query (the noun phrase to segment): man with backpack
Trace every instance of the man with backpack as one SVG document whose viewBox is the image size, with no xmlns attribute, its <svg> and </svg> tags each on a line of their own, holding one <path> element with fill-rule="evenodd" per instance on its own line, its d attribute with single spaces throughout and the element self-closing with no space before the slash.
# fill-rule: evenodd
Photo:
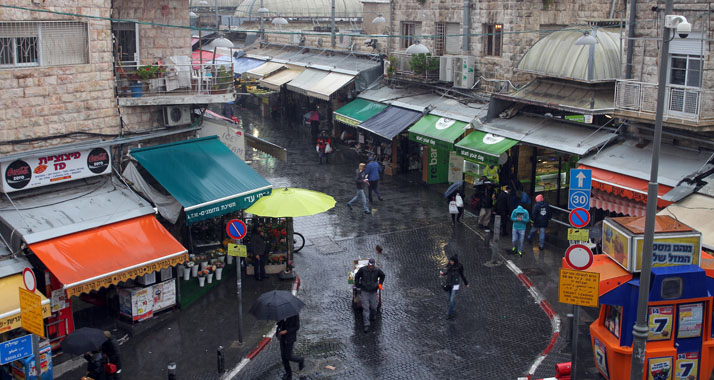
<svg viewBox="0 0 714 380">
<path fill-rule="evenodd" d="M 539 249 L 543 251 L 545 238 L 545 232 L 549 222 L 552 217 L 550 206 L 544 199 L 543 194 L 538 194 L 536 197 L 536 203 L 533 207 L 532 213 L 531 215 L 533 219 L 533 225 L 528 235 L 528 240 L 531 241 L 536 230 L 539 230 Z"/>
</svg>

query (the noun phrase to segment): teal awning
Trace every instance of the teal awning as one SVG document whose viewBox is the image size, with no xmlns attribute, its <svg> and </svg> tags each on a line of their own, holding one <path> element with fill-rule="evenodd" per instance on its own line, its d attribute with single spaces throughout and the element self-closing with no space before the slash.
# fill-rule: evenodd
<svg viewBox="0 0 714 380">
<path fill-rule="evenodd" d="M 387 107 L 387 105 L 366 100 L 361 98 L 357 98 L 351 102 L 341 107 L 333 113 L 335 120 L 353 126 L 357 126 L 361 123 L 371 118 L 379 113 Z"/>
<path fill-rule="evenodd" d="M 134 158 L 184 207 L 188 224 L 247 208 L 262 196 L 271 194 L 272 185 L 237 156 L 215 136 L 211 136 L 186 141 L 130 150 L 130 155 Z"/>
</svg>

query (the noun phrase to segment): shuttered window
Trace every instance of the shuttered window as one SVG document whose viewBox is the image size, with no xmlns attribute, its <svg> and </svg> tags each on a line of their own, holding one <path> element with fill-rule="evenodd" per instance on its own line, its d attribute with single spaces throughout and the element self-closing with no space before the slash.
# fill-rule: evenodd
<svg viewBox="0 0 714 380">
<path fill-rule="evenodd" d="M 0 27 L 0 68 L 7 68 L 31 66 L 49 66 L 83 64 L 89 63 L 87 23 L 78 22 L 1 22 Z"/>
</svg>

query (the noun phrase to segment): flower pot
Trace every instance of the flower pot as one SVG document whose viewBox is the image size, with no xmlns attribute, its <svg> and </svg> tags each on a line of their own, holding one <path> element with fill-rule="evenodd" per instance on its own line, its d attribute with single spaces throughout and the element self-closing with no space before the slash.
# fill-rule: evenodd
<svg viewBox="0 0 714 380">
<path fill-rule="evenodd" d="M 143 95 L 143 84 L 141 83 L 135 83 L 130 86 L 131 93 L 131 97 L 142 97 Z"/>
<path fill-rule="evenodd" d="M 191 269 L 190 269 L 187 267 L 186 266 L 183 270 L 183 274 L 184 280 L 189 280 L 191 276 Z"/>
<path fill-rule="evenodd" d="M 216 275 L 216 280 L 220 281 L 222 277 L 222 274 L 223 268 L 217 268 L 215 273 Z"/>
<path fill-rule="evenodd" d="M 205 276 L 200 276 L 202 277 L 198 277 L 199 282 L 199 286 L 201 287 L 205 287 L 204 286 L 206 278 Z"/>
<path fill-rule="evenodd" d="M 226 258 L 226 256 L 224 255 L 222 255 L 218 257 L 218 260 L 222 261 L 220 262 L 225 262 Z"/>
<path fill-rule="evenodd" d="M 209 262 L 208 261 L 204 261 L 199 264 L 201 265 L 200 269 L 203 270 L 208 266 Z"/>
<path fill-rule="evenodd" d="M 231 264 L 233 263 L 234 257 L 232 256 L 227 256 L 226 261 L 227 264 Z"/>
<path fill-rule="evenodd" d="M 191 267 L 191 273 L 193 277 L 197 277 L 198 272 L 199 268 L 199 266 L 197 265 L 195 265 Z"/>
<path fill-rule="evenodd" d="M 207 277 L 207 281 L 208 283 L 212 283 L 213 281 L 213 273 L 209 273 L 206 277 Z"/>
</svg>

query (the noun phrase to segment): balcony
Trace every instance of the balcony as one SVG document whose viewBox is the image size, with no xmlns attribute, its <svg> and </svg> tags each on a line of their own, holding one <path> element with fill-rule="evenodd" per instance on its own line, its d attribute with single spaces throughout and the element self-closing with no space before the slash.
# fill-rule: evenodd
<svg viewBox="0 0 714 380">
<path fill-rule="evenodd" d="M 705 131 L 714 130 L 714 91 L 698 88 L 687 87 L 675 85 L 667 85 L 665 97 L 665 107 L 663 115 L 663 123 L 670 127 L 698 131 Z M 640 82 L 628 80 L 618 80 L 615 89 L 615 112 L 618 116 L 630 119 L 636 119 L 647 122 L 655 122 L 658 84 Z"/>
<path fill-rule="evenodd" d="M 200 65 L 187 64 L 153 65 L 133 66 L 123 65 L 115 67 L 115 85 L 119 106 L 145 106 L 168 105 L 224 103 L 235 99 L 235 89 L 232 64 L 203 64 L 202 69 Z"/>
</svg>

